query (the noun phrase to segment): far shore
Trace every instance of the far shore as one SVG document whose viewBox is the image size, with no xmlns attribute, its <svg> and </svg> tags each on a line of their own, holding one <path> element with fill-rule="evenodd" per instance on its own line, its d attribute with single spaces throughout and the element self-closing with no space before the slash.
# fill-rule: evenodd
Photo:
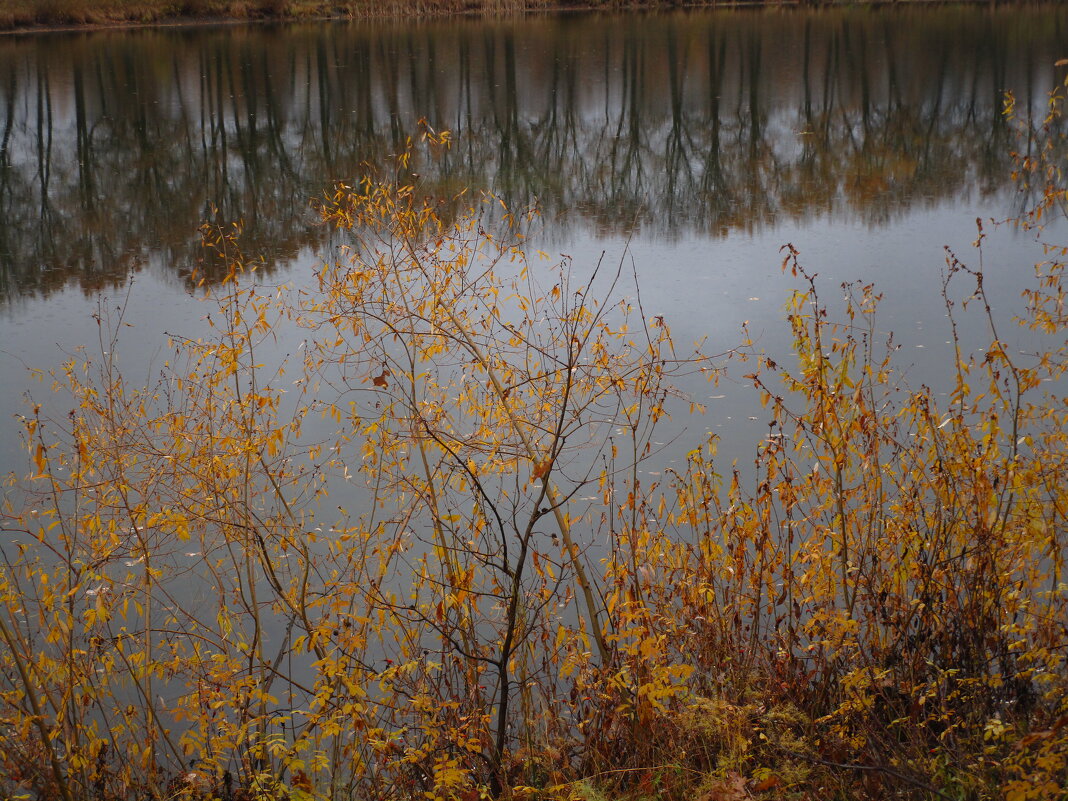
<svg viewBox="0 0 1068 801">
<path fill-rule="evenodd" d="M 642 10 L 647 11 L 689 8 L 820 7 L 953 4 L 943 0 L 746 0 L 8 0 L 0 10 L 0 35 L 167 26 L 244 24 L 255 22 L 286 22 L 330 20 L 436 18 L 451 16 L 506 16 L 541 12 Z M 956 0 L 957 4 L 990 6 L 1019 4 L 1019 0 Z"/>
</svg>

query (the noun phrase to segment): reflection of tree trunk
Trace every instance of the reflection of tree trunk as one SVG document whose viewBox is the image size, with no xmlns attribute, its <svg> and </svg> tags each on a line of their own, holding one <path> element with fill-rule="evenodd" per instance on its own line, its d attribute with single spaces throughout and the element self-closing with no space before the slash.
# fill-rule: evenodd
<svg viewBox="0 0 1068 801">
<path fill-rule="evenodd" d="M 214 173 L 216 177 L 214 196 L 220 204 L 229 193 L 229 168 L 227 156 L 228 150 L 227 134 L 225 122 L 227 114 L 224 104 L 225 93 L 223 84 L 224 68 L 224 54 L 221 48 L 215 50 L 215 65 L 213 70 L 215 79 L 215 98 L 214 108 L 211 118 L 212 142 L 212 162 L 215 166 Z"/>
<path fill-rule="evenodd" d="M 510 30 L 505 32 L 503 46 L 505 90 L 504 98 L 507 132 L 507 137 L 512 143 L 512 148 L 504 148 L 505 152 L 510 152 L 512 173 L 516 177 L 522 178 L 530 175 L 530 169 L 521 169 L 530 164 L 523 130 L 519 121 L 519 103 L 517 73 L 517 66 L 514 31 Z"/>
<path fill-rule="evenodd" d="M 555 104 L 559 106 L 562 102 L 564 123 L 562 136 L 569 144 L 570 148 L 573 152 L 578 150 L 578 122 L 576 114 L 579 106 L 578 91 L 577 58 L 573 51 L 566 58 L 562 85 L 564 90 L 562 99 L 555 95 Z M 580 157 L 578 163 L 583 163 Z M 583 165 L 588 167 L 593 165 Z"/>
<path fill-rule="evenodd" d="M 989 57 L 989 49 L 992 45 L 991 38 L 991 32 L 987 29 L 974 52 L 966 110 L 964 119 L 969 123 L 974 123 L 976 119 L 976 113 L 979 94 L 979 87 L 982 77 L 981 62 Z"/>
<path fill-rule="evenodd" d="M 611 208 L 622 216 L 636 214 L 634 204 L 638 198 L 645 200 L 642 115 L 643 87 L 643 49 L 638 37 L 628 29 L 622 37 L 620 57 L 622 62 L 621 69 L 620 106 L 614 135 L 608 157 L 606 191 L 597 206 L 601 208 Z"/>
<path fill-rule="evenodd" d="M 321 37 L 317 40 L 316 49 L 316 78 L 318 94 L 319 129 L 321 148 L 324 164 L 333 165 L 333 158 L 330 139 L 331 127 L 331 113 L 330 70 L 326 47 L 325 37 Z"/>
<path fill-rule="evenodd" d="M 721 104 L 725 81 L 726 37 L 717 36 L 714 30 L 710 30 L 707 39 L 708 102 L 709 138 L 701 180 L 701 191 L 703 196 L 700 200 L 714 230 L 718 228 L 725 209 L 730 207 L 729 189 L 724 179 L 721 157 Z"/>
<path fill-rule="evenodd" d="M 1025 94 L 1025 101 L 1029 119 L 1035 108 L 1036 93 L 1034 80 L 1035 72 L 1034 51 L 1027 48 L 1024 54 Z M 1039 112 L 1044 113 L 1044 110 Z"/>
<path fill-rule="evenodd" d="M 358 47 L 353 55 L 355 60 L 356 70 L 353 75 L 357 83 L 356 91 L 358 100 L 357 108 L 360 113 L 361 122 L 359 129 L 368 139 L 372 139 L 378 127 L 373 103 L 372 54 L 369 46 Z"/>
<path fill-rule="evenodd" d="M 235 87 L 232 104 L 235 134 L 245 173 L 246 189 L 244 193 L 246 207 L 242 211 L 246 223 L 251 221 L 254 226 L 261 217 L 260 204 L 263 193 L 260 188 L 260 174 L 258 152 L 257 88 L 252 72 L 250 59 L 247 53 L 242 53 L 237 68 L 241 71 L 240 92 Z M 239 114 L 239 107 L 244 104 L 244 129 Z M 237 82 L 232 76 L 230 85 L 234 86 Z"/>
<path fill-rule="evenodd" d="M 503 46 L 504 64 L 505 93 L 504 97 L 509 129 L 518 130 L 518 108 L 517 69 L 514 33 L 508 30 L 504 36 Z"/>
<path fill-rule="evenodd" d="M 804 27 L 802 65 L 803 101 L 803 117 L 805 121 L 805 130 L 811 130 L 812 114 L 811 80 L 810 76 L 811 62 L 811 44 L 812 26 L 811 19 L 806 19 Z"/>
<path fill-rule="evenodd" d="M 867 56 L 868 50 L 868 42 L 863 30 L 858 33 L 859 41 L 856 48 L 855 58 L 861 83 L 861 99 L 862 117 L 865 136 L 866 142 L 871 134 L 871 84 L 869 72 L 870 60 Z"/>
<path fill-rule="evenodd" d="M 271 151 L 278 163 L 280 170 L 287 174 L 293 174 L 290 156 L 283 140 L 283 128 L 284 122 L 281 112 L 281 107 L 275 87 L 275 82 L 268 63 L 266 50 L 262 55 L 260 70 L 263 81 L 263 98 L 265 121 L 265 135 Z"/>
<path fill-rule="evenodd" d="M 496 136 L 499 167 L 497 187 L 512 195 L 523 178 L 524 167 L 529 163 L 524 158 L 525 149 L 519 124 L 516 65 L 514 34 L 510 30 L 500 33 L 500 57 L 498 58 L 498 41 L 491 31 L 484 37 L 487 94 L 492 108 L 492 123 Z"/>
<path fill-rule="evenodd" d="M 898 77 L 897 53 L 890 25 L 886 23 L 883 27 L 883 39 L 885 55 L 885 67 L 887 74 L 887 94 L 888 114 L 900 108 L 902 104 L 900 83 Z"/>
<path fill-rule="evenodd" d="M 208 138 L 211 134 L 209 122 L 211 118 L 211 111 L 209 103 L 210 93 L 210 60 L 206 52 L 202 50 L 198 55 L 198 67 L 199 81 L 198 105 L 199 115 L 198 128 L 201 154 L 206 164 L 209 154 Z"/>
<path fill-rule="evenodd" d="M 563 99 L 562 76 L 563 67 L 562 62 L 565 58 L 561 44 L 557 42 L 552 60 L 549 77 L 546 87 L 546 112 L 534 126 L 537 136 L 533 143 L 535 161 L 545 164 L 549 164 L 562 157 L 562 144 L 558 138 L 561 129 L 560 114 L 559 110 Z"/>
<path fill-rule="evenodd" d="M 83 78 L 83 73 L 79 64 L 73 67 L 73 85 L 75 112 L 76 144 L 76 155 L 78 164 L 79 186 L 83 213 L 88 214 L 92 213 L 93 197 L 93 160 Z"/>
<path fill-rule="evenodd" d="M 43 223 L 51 218 L 49 194 L 51 171 L 53 132 L 53 118 L 49 75 L 47 67 L 40 65 L 38 70 L 37 97 L 36 107 L 37 111 L 37 173 L 38 177 L 40 218 Z"/>
<path fill-rule="evenodd" d="M 182 149 L 178 162 L 201 168 L 202 162 L 197 157 L 194 140 L 198 126 L 192 120 L 193 109 L 185 97 L 180 64 L 177 51 L 172 56 L 172 80 L 179 111 L 179 116 L 177 122 L 177 141 L 173 142 L 173 147 Z"/>
<path fill-rule="evenodd" d="M 426 119 L 435 128 L 442 126 L 446 119 L 438 84 L 438 70 L 437 39 L 431 35 L 422 35 L 417 39 L 410 32 L 405 41 L 405 46 L 411 107 L 417 110 L 418 115 Z"/>
<path fill-rule="evenodd" d="M 748 71 L 749 83 L 748 87 L 750 134 L 750 150 L 754 153 L 758 150 L 763 136 L 762 122 L 762 115 L 759 99 L 762 76 L 762 40 L 759 33 L 755 33 L 748 39 Z"/>
<path fill-rule="evenodd" d="M 678 194 L 678 182 L 684 178 L 689 185 L 692 176 L 686 139 L 689 134 L 684 111 L 684 89 L 685 77 L 689 72 L 687 62 L 688 48 L 684 47 L 681 53 L 678 44 L 677 32 L 675 28 L 670 28 L 667 37 L 667 51 L 671 116 L 671 126 L 666 145 L 666 153 L 667 191 L 669 199 L 669 213 L 674 213 L 674 201 Z"/>
<path fill-rule="evenodd" d="M 990 85 L 989 122 L 979 127 L 981 120 L 979 114 L 974 115 L 976 126 L 980 131 L 989 132 L 984 153 L 984 170 L 989 176 L 993 175 L 1008 149 L 1004 141 L 1008 130 L 1008 121 L 1003 112 L 1004 92 L 1008 85 L 1007 70 L 1007 54 L 1008 48 L 1002 32 L 991 32 L 990 46 L 984 53 L 990 62 Z M 980 71 L 977 65 L 976 72 Z"/>
<path fill-rule="evenodd" d="M 947 65 L 947 58 L 944 50 L 940 58 L 934 82 L 936 88 L 934 100 L 927 112 L 927 124 L 924 132 L 922 150 L 920 161 L 926 167 L 930 167 L 931 148 L 934 131 L 942 114 L 942 105 L 945 88 Z"/>
<path fill-rule="evenodd" d="M 473 104 L 473 95 L 474 89 L 471 62 L 472 58 L 470 40 L 464 37 L 458 46 L 457 53 L 459 64 L 459 84 L 461 96 L 457 109 L 456 130 L 461 131 L 473 131 L 475 127 Z M 466 140 L 468 170 L 473 171 L 475 160 L 475 136 L 469 135 Z"/>
<path fill-rule="evenodd" d="M 822 141 L 829 141 L 830 137 L 829 129 L 834 106 L 834 96 L 837 76 L 839 71 L 838 56 L 838 39 L 836 34 L 832 33 L 828 39 L 825 63 L 820 116 L 820 130 L 812 132 L 818 135 Z"/>
<path fill-rule="evenodd" d="M 131 51 L 125 50 L 123 54 L 123 69 L 132 90 L 131 96 L 132 117 L 138 155 L 138 166 L 147 185 L 142 188 L 148 191 L 158 190 L 157 179 L 158 162 L 152 157 L 155 147 L 149 132 L 152 123 L 149 117 L 149 108 L 151 107 L 150 86 L 146 75 L 142 78 L 142 65 L 133 59 Z"/>
<path fill-rule="evenodd" d="M 10 154 L 9 150 L 15 115 L 15 100 L 17 92 L 17 82 L 15 69 L 13 67 L 8 73 L 7 89 L 5 99 L 5 120 L 2 138 L 0 138 L 0 169 L 5 169 L 10 166 Z"/>
<path fill-rule="evenodd" d="M 115 60 L 109 51 L 104 51 L 95 61 L 95 72 L 97 85 L 95 98 L 99 108 L 99 113 L 102 118 L 109 118 L 114 116 L 115 112 L 113 106 L 115 102 L 114 89 L 116 85 L 115 74 Z"/>
<path fill-rule="evenodd" d="M 484 96 L 489 105 L 492 115 L 490 122 L 495 135 L 495 142 L 499 142 L 497 153 L 501 172 L 507 172 L 511 160 L 509 156 L 511 148 L 511 132 L 507 125 L 507 110 L 503 108 L 498 73 L 497 42 L 493 30 L 487 30 L 483 36 L 483 57 L 485 73 L 484 80 Z"/>
<path fill-rule="evenodd" d="M 858 142 L 853 123 L 849 117 L 849 109 L 847 105 L 851 99 L 848 92 L 848 84 L 857 74 L 861 74 L 862 84 L 862 123 L 866 135 L 867 129 L 866 87 L 863 83 L 866 78 L 861 72 L 862 68 L 856 63 L 849 27 L 844 27 L 841 32 L 840 43 L 841 61 L 844 65 L 839 71 L 839 97 L 844 100 L 838 105 L 842 128 L 848 138 L 853 153 L 860 153 L 867 141 L 866 136 Z"/>
<path fill-rule="evenodd" d="M 642 155 L 643 147 L 642 111 L 644 96 L 644 49 L 642 41 L 638 36 L 629 35 L 624 50 L 628 63 L 625 73 L 628 81 L 629 101 L 625 107 L 628 123 L 627 147 L 624 174 L 635 173 L 635 183 L 631 188 L 634 197 L 641 196 L 644 175 Z"/>
<path fill-rule="evenodd" d="M 17 84 L 16 71 L 13 65 L 8 72 L 4 107 L 5 111 L 5 118 L 2 138 L 0 138 L 0 219 L 11 220 L 14 212 L 15 194 L 13 184 L 15 176 L 12 168 L 9 149 L 14 125 Z M 15 266 L 16 234 L 9 225 L 0 225 L 0 298 L 8 297 L 18 290 L 18 279 L 14 276 Z"/>
</svg>

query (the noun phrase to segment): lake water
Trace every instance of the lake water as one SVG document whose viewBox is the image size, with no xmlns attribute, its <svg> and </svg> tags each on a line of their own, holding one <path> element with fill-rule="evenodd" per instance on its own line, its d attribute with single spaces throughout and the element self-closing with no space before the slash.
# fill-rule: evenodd
<svg viewBox="0 0 1068 801">
<path fill-rule="evenodd" d="M 450 151 L 419 166 L 421 188 L 447 198 L 465 187 L 493 191 L 512 209 L 536 204 L 542 213 L 529 246 L 569 260 L 581 276 L 602 260 L 634 270 L 647 316 L 664 315 L 681 345 L 704 339 L 711 354 L 737 346 L 745 322 L 759 347 L 788 364 L 789 334 L 782 308 L 797 280 L 782 273 L 782 246 L 792 242 L 833 306 L 842 281 L 874 282 L 884 295 L 879 324 L 900 346 L 898 365 L 909 383 L 947 389 L 950 329 L 940 291 L 947 246 L 977 268 L 976 220 L 1003 220 L 1027 206 L 1011 178 L 1011 150 L 1028 146 L 1002 112 L 1005 91 L 1014 91 L 1019 115 L 1042 121 L 1049 91 L 1063 82 L 1068 51 L 1068 6 L 1029 5 L 1001 10 L 983 6 L 552 15 L 510 20 L 170 28 L 0 37 L 0 476 L 30 470 L 16 420 L 30 397 L 61 419 L 66 401 L 28 371 L 54 368 L 72 353 L 108 349 L 93 315 L 125 306 L 119 361 L 128 379 L 149 381 L 167 356 L 167 335 L 195 337 L 207 331 L 207 312 L 189 278 L 203 255 L 197 230 L 202 221 L 243 221 L 245 251 L 265 257 L 262 281 L 308 287 L 330 235 L 312 211 L 312 200 L 397 154 L 423 121 L 454 134 Z M 742 464 L 768 431 L 765 414 L 738 375 L 683 388 L 708 409 L 704 417 L 673 421 L 646 470 L 657 472 L 712 431 L 721 436 L 721 456 Z M 985 221 L 989 234 L 980 263 L 1000 320 L 1021 312 L 1021 293 L 1043 253 L 1031 235 Z M 173 546 L 154 563 L 169 580 L 162 609 L 213 620 L 224 588 L 200 551 Z M 286 650 L 293 625 L 278 614 L 264 626 L 269 645 Z M 986 342 L 985 321 L 966 320 L 959 330 L 965 348 Z M 108 566 L 117 581 L 142 569 L 132 553 Z M 179 678 L 155 689 L 167 703 L 189 690 Z M 294 351 L 304 333 L 280 332 L 278 352 Z M 311 674 L 310 664 L 288 665 L 291 678 Z M 1030 337 L 1012 335 L 1012 347 L 1034 347 Z M 17 490 L 5 483 L 6 498 L 18 505 Z"/>
<path fill-rule="evenodd" d="M 873 281 L 885 294 L 881 323 L 896 332 L 912 382 L 939 383 L 950 335 L 938 289 L 947 245 L 974 262 L 975 219 L 1005 219 L 1023 204 L 1009 176 L 1014 130 L 1002 115 L 1003 92 L 1013 90 L 1021 110 L 1043 111 L 1047 92 L 1064 77 L 1053 62 L 1068 53 L 1068 7 L 1030 6 L 1001 9 L 964 7 L 806 11 L 781 9 L 624 15 L 571 14 L 508 20 L 170 28 L 0 37 L 0 420 L 0 469 L 26 468 L 12 416 L 24 410 L 25 391 L 48 403 L 48 386 L 29 382 L 26 367 L 49 368 L 80 346 L 97 347 L 96 309 L 102 297 L 127 307 L 122 357 L 128 373 L 148 375 L 165 345 L 165 332 L 196 336 L 205 313 L 188 281 L 199 254 L 198 224 L 205 219 L 244 221 L 246 249 L 268 258 L 270 282 L 309 283 L 325 232 L 309 201 L 400 149 L 422 119 L 455 135 L 452 150 L 420 175 L 425 186 L 445 196 L 464 186 L 490 189 L 515 208 L 538 202 L 542 215 L 532 246 L 572 257 L 578 271 L 604 257 L 634 264 L 648 314 L 665 314 L 682 343 L 707 337 L 712 353 L 737 345 L 744 320 L 767 350 L 782 354 L 787 343 L 781 307 L 794 283 L 780 272 L 780 246 L 792 242 L 831 298 L 842 280 Z M 1019 292 L 1041 254 L 1027 235 L 997 229 L 983 254 L 988 286 L 1006 316 L 1019 311 Z M 727 455 L 745 454 L 763 427 L 746 397 L 729 387 L 692 389 L 710 408 L 701 426 L 721 432 Z M 984 332 L 964 329 L 965 340 L 980 342 Z"/>
</svg>

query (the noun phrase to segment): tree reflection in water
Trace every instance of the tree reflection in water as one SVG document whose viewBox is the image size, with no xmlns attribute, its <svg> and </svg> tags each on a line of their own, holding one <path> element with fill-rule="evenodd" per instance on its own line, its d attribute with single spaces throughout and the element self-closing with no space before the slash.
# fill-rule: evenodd
<svg viewBox="0 0 1068 801">
<path fill-rule="evenodd" d="M 184 277 L 200 254 L 195 230 L 203 219 L 244 220 L 247 249 L 279 263 L 328 236 L 310 211 L 309 200 L 395 152 L 422 119 L 456 134 L 451 153 L 418 169 L 431 191 L 446 197 L 466 186 L 492 188 L 512 207 L 537 201 L 554 226 L 590 226 L 600 232 L 644 229 L 665 237 L 696 233 L 714 236 L 827 214 L 877 225 L 916 205 L 1000 190 L 1008 182 L 1008 138 L 1001 114 L 1003 89 L 1015 87 L 1022 109 L 1043 105 L 1057 56 L 1063 55 L 1068 8 L 1027 7 L 998 10 L 940 8 L 553 16 L 509 22 L 459 21 L 418 24 L 347 24 L 66 34 L 5 40 L 0 49 L 0 292 L 5 298 L 57 289 L 73 279 L 89 290 L 121 281 L 151 260 Z"/>
</svg>

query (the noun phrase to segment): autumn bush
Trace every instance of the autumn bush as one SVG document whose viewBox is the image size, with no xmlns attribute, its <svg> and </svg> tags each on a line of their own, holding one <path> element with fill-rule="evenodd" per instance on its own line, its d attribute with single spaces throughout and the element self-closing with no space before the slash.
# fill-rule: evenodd
<svg viewBox="0 0 1068 801">
<path fill-rule="evenodd" d="M 720 801 L 760 798 L 1057 798 L 1068 780 L 1065 400 L 1058 394 L 1065 367 L 1064 250 L 1039 266 L 1025 321 L 1050 345 L 1032 358 L 1019 355 L 990 308 L 980 270 L 951 254 L 942 288 L 951 320 L 977 314 L 988 323 L 990 344 L 973 357 L 957 349 L 948 401 L 901 379 L 892 339 L 880 333 L 875 287 L 847 285 L 842 309 L 828 309 L 792 246 L 783 263 L 800 283 L 786 307 L 794 353 L 774 359 L 745 340 L 726 353 L 687 352 L 671 339 L 669 321 L 645 313 L 621 266 L 555 264 L 527 251 L 521 234 L 533 217 L 481 196 L 440 201 L 409 182 L 414 158 L 434 159 L 449 137 L 429 131 L 391 166 L 322 200 L 319 211 L 340 239 L 310 288 L 273 287 L 259 280 L 255 260 L 241 252 L 240 228 L 205 230 L 205 248 L 228 276 L 206 291 L 211 335 L 177 339 L 154 384 L 136 385 L 121 371 L 122 309 L 101 307 L 97 353 L 70 361 L 50 378 L 69 415 L 34 407 L 24 420 L 32 473 L 6 512 L 0 610 L 0 789 L 11 798 L 409 799 L 689 797 Z M 681 467 L 655 479 L 640 469 L 654 454 L 658 426 L 697 412 L 678 388 L 683 381 L 716 380 L 726 371 L 750 383 L 769 424 L 752 468 L 720 465 L 715 438 L 694 444 Z M 1065 205 L 1059 140 L 1020 125 L 1031 146 L 1016 166 L 1038 200 L 1017 223 L 1037 230 Z"/>
</svg>

